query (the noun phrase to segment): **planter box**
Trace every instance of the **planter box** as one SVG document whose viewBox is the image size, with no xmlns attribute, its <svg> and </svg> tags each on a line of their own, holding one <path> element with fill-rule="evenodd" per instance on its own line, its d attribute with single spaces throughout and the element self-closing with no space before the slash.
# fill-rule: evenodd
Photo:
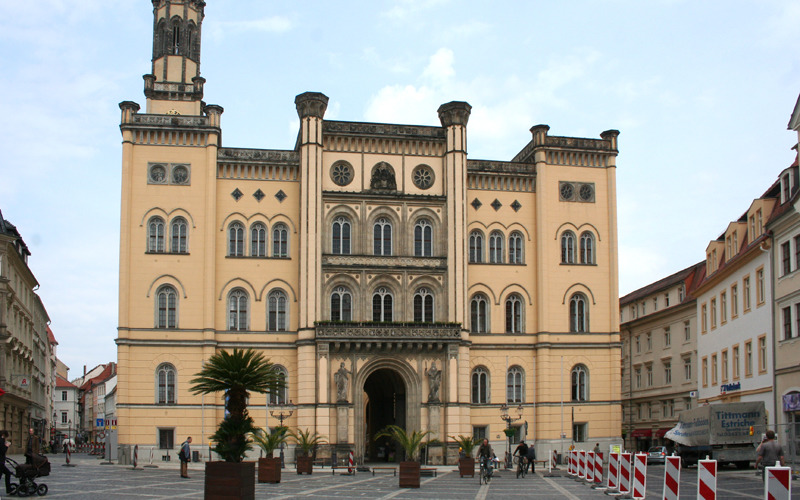
<svg viewBox="0 0 800 500">
<path fill-rule="evenodd" d="M 279 458 L 266 457 L 268 458 L 259 458 L 258 463 L 258 483 L 272 483 L 276 484 L 281 482 L 281 462 Z"/>
<path fill-rule="evenodd" d="M 313 467 L 313 458 L 309 456 L 298 456 L 296 459 L 297 475 L 305 473 L 311 475 Z"/>
<path fill-rule="evenodd" d="M 404 488 L 420 488 L 420 464 L 417 462 L 400 462 L 399 467 L 399 487 Z"/>
<path fill-rule="evenodd" d="M 460 476 L 461 477 L 469 476 L 474 478 L 475 472 L 475 459 L 469 457 L 459 458 L 458 464 L 458 468 Z"/>
<path fill-rule="evenodd" d="M 253 500 L 255 496 L 255 462 L 242 462 L 238 463 L 213 461 L 206 463 L 205 473 L 204 496 L 205 500 L 219 500 L 238 499 Z"/>
</svg>

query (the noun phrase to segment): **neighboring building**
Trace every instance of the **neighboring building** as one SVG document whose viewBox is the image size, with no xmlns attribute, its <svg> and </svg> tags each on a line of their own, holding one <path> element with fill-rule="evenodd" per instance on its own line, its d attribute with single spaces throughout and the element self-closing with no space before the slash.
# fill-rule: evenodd
<svg viewBox="0 0 800 500">
<path fill-rule="evenodd" d="M 622 426 L 626 450 L 645 451 L 651 446 L 666 445 L 663 434 L 676 425 L 678 412 L 695 407 L 697 394 L 697 331 L 695 303 L 691 288 L 704 276 L 704 263 L 690 267 L 628 294 L 620 299 L 620 327 L 622 343 L 622 384 L 623 418 Z"/>
<path fill-rule="evenodd" d="M 285 424 L 317 431 L 332 445 L 319 454 L 353 450 L 358 459 L 376 459 L 381 452 L 373 436 L 387 424 L 433 431 L 433 437 L 446 442 L 458 434 L 489 438 L 499 452 L 505 449 L 501 412 L 507 403 L 517 440 L 525 430 L 541 451 L 621 441 L 620 358 L 615 174 L 618 131 L 608 130 L 595 139 L 552 136 L 546 124 L 532 127 L 532 140 L 509 162 L 467 158 L 467 125 L 471 108 L 466 102 L 449 102 L 438 109 L 441 126 L 398 125 L 324 120 L 328 97 L 308 91 L 294 99 L 301 124 L 293 150 L 235 149 L 221 145 L 221 106 L 204 104 L 200 57 L 203 0 L 155 0 L 152 73 L 144 76 L 146 113 L 133 101 L 121 102 L 122 180 L 117 409 L 121 446 L 154 446 L 170 451 L 186 435 L 206 444 L 224 413 L 221 397 L 192 395 L 189 382 L 213 354 L 223 349 L 253 347 L 263 352 L 284 372 L 288 388 L 268 398 L 252 393 L 249 411 L 260 427 L 279 423 L 267 410 L 292 402 L 295 410 Z M 442 461 L 441 449 L 433 449 L 432 461 Z M 452 462 L 457 449 L 447 449 Z"/>
<path fill-rule="evenodd" d="M 780 440 L 791 454 L 796 457 L 800 454 L 800 362 L 800 271 L 800 205 L 798 164 L 797 160 L 779 176 L 780 187 L 778 205 L 767 226 L 773 238 L 774 321 L 773 325 L 775 350 L 775 381 L 774 385 L 776 422 L 779 428 Z M 800 144 L 800 97 L 791 116 L 788 128 L 797 132 Z M 797 142 L 793 148 L 797 152 L 798 146 Z"/>
<path fill-rule="evenodd" d="M 48 354 L 48 358 L 46 364 L 46 373 L 45 378 L 47 382 L 46 396 L 48 404 L 45 413 L 48 417 L 49 423 L 50 439 L 54 439 L 56 431 L 56 419 L 49 420 L 54 413 L 55 405 L 55 389 L 57 381 L 57 347 L 58 343 L 52 331 L 49 326 L 46 328 L 49 347 Z"/>
<path fill-rule="evenodd" d="M 50 376 L 51 345 L 48 336 L 49 317 L 45 308 L 35 290 L 39 285 L 28 265 L 29 250 L 16 227 L 3 217 L 0 211 L 0 387 L 6 392 L 0 399 L 0 427 L 11 431 L 11 444 L 10 453 L 21 453 L 23 441 L 30 427 L 43 439 L 48 440 L 50 411 L 52 407 L 52 386 Z"/>
<path fill-rule="evenodd" d="M 774 408 L 773 377 L 773 341 L 771 239 L 766 230 L 766 225 L 776 205 L 776 198 L 779 194 L 779 185 L 775 184 L 761 197 L 755 200 L 742 217 L 731 223 L 720 237 L 710 242 L 706 250 L 706 277 L 693 292 L 697 300 L 697 312 L 700 333 L 697 346 L 700 369 L 698 388 L 698 404 L 709 403 L 764 401 L 768 410 Z M 769 426 L 775 424 L 775 411 L 769 411 Z"/>
<path fill-rule="evenodd" d="M 78 387 L 70 382 L 65 378 L 59 375 L 56 380 L 53 420 L 55 423 L 55 439 L 58 444 L 62 444 L 65 439 L 70 438 L 74 443 L 78 430 L 79 418 L 78 407 L 79 391 Z"/>
<path fill-rule="evenodd" d="M 99 365 L 91 370 L 82 377 L 72 382 L 79 387 L 78 398 L 78 442 L 98 442 L 103 439 L 99 436 L 105 429 L 98 425 L 98 419 L 105 420 L 105 403 L 106 385 L 111 379 L 115 379 L 117 371 L 117 363 L 112 362 Z"/>
</svg>

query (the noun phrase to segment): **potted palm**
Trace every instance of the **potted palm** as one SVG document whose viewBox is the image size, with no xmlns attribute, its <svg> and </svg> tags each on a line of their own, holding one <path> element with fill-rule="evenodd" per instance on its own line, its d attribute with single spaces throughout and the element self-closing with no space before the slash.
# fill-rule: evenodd
<svg viewBox="0 0 800 500">
<path fill-rule="evenodd" d="M 402 488 L 420 488 L 420 464 L 417 460 L 417 455 L 423 440 L 426 437 L 431 434 L 431 430 L 422 432 L 415 430 L 409 433 L 401 427 L 394 425 L 389 425 L 375 436 L 376 440 L 387 437 L 392 439 L 400 445 L 405 452 L 405 461 L 399 463 L 399 486 Z"/>
<path fill-rule="evenodd" d="M 279 426 L 274 428 L 269 433 L 259 429 L 253 433 L 253 438 L 256 444 L 261 448 L 265 455 L 265 458 L 259 458 L 258 463 L 258 482 L 263 483 L 280 483 L 282 466 L 280 458 L 274 457 L 274 453 L 282 444 L 286 442 L 288 435 L 288 428 L 284 426 Z"/>
<path fill-rule="evenodd" d="M 473 449 L 479 442 L 472 436 L 459 435 L 458 437 L 450 436 L 459 446 L 461 452 L 459 455 L 458 470 L 461 477 L 467 476 L 474 477 L 475 469 L 475 460 L 472 455 Z"/>
<path fill-rule="evenodd" d="M 223 350 L 213 355 L 204 365 L 202 369 L 191 382 L 191 391 L 196 394 L 207 394 L 220 393 L 224 395 L 226 415 L 211 438 L 214 445 L 211 449 L 221 457 L 223 461 L 207 462 L 204 489 L 206 499 L 235 497 L 245 499 L 253 499 L 255 490 L 255 462 L 243 462 L 245 455 L 253 447 L 250 437 L 256 429 L 253 420 L 247 413 L 247 399 L 250 392 L 263 393 L 280 390 L 284 384 L 282 376 L 264 355 L 251 349 L 244 350 L 234 349 L 233 353 Z"/>
<path fill-rule="evenodd" d="M 313 459 L 312 454 L 317 445 L 327 443 L 322 436 L 315 432 L 312 433 L 308 428 L 304 431 L 298 428 L 296 432 L 289 432 L 295 440 L 302 453 L 296 456 L 297 468 L 297 474 L 307 473 L 312 475 L 313 463 Z"/>
</svg>

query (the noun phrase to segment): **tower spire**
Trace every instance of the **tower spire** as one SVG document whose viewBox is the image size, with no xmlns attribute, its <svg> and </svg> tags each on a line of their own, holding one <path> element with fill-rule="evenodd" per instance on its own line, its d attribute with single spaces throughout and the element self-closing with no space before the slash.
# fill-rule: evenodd
<svg viewBox="0 0 800 500">
<path fill-rule="evenodd" d="M 205 0 L 152 0 L 154 17 L 153 34 L 153 49 L 151 73 L 144 76 L 144 92 L 147 99 L 147 113 L 160 114 L 201 114 L 201 103 L 205 79 L 200 76 L 201 27 L 204 16 Z"/>
</svg>

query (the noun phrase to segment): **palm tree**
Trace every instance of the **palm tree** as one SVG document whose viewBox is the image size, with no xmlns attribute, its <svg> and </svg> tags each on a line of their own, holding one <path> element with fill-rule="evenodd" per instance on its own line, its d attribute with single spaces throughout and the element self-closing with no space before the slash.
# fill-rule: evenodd
<svg viewBox="0 0 800 500">
<path fill-rule="evenodd" d="M 222 350 L 211 357 L 192 381 L 191 391 L 196 394 L 224 393 L 227 417 L 221 422 L 218 431 L 211 437 L 215 444 L 212 449 L 228 462 L 241 462 L 248 450 L 252 449 L 252 440 L 247 437 L 257 429 L 247 411 L 247 399 L 250 392 L 261 393 L 274 392 L 283 388 L 285 383 L 280 373 L 275 370 L 275 366 L 263 354 L 250 349 L 244 350 L 234 349 L 233 353 Z"/>
<path fill-rule="evenodd" d="M 298 446 L 306 456 L 309 456 L 316 446 L 326 443 L 326 440 L 320 434 L 313 432 L 308 428 L 304 431 L 298 428 L 297 431 L 290 431 L 289 433 L 295 440 Z"/>
<path fill-rule="evenodd" d="M 478 444 L 478 440 L 477 440 L 472 436 L 459 435 L 458 437 L 450 436 L 459 446 L 462 450 L 466 457 L 471 457 L 474 447 Z"/>
<path fill-rule="evenodd" d="M 424 438 L 431 434 L 431 431 L 425 431 L 423 432 L 415 430 L 410 434 L 403 428 L 396 425 L 388 425 L 374 437 L 377 440 L 384 437 L 388 437 L 394 440 L 404 449 L 406 456 L 406 460 L 411 461 L 416 461 L 416 456 Z"/>
<path fill-rule="evenodd" d="M 258 428 L 252 435 L 255 442 L 265 453 L 266 457 L 270 458 L 273 457 L 274 452 L 281 444 L 286 442 L 288 428 L 284 426 L 275 426 L 270 433 Z"/>
</svg>

